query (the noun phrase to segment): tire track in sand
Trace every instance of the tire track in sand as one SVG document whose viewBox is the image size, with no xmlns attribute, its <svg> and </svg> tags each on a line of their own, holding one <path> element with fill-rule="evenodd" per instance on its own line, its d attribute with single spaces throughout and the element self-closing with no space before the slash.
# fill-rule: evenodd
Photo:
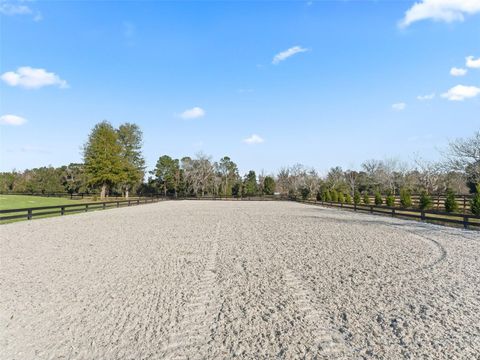
<svg viewBox="0 0 480 360">
<path fill-rule="evenodd" d="M 212 244 L 203 273 L 197 285 L 197 288 L 189 301 L 185 307 L 184 313 L 181 319 L 177 324 L 174 332 L 169 335 L 167 343 L 160 352 L 162 359 L 204 359 L 209 357 L 208 350 L 208 344 L 212 338 L 212 334 L 215 330 L 213 325 L 215 320 L 219 305 L 218 296 L 218 291 L 215 286 L 216 278 L 216 260 L 218 248 L 218 242 L 220 227 L 220 223 L 218 221 Z"/>
<path fill-rule="evenodd" d="M 284 276 L 285 282 L 293 297 L 296 306 L 307 324 L 313 329 L 312 333 L 315 353 L 313 355 L 315 359 L 355 359 L 353 351 L 346 345 L 340 332 L 326 325 L 328 321 L 325 316 L 322 316 L 313 304 L 315 298 L 312 292 L 305 285 L 290 269 L 286 269 Z"/>
</svg>

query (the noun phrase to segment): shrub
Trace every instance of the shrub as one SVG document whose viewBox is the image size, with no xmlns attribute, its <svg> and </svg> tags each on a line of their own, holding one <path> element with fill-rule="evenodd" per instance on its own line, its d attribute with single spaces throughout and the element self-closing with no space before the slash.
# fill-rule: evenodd
<svg viewBox="0 0 480 360">
<path fill-rule="evenodd" d="M 396 206 L 395 205 L 395 199 L 394 195 L 390 194 L 388 196 L 387 194 L 385 201 L 387 206 L 392 207 Z"/>
<path fill-rule="evenodd" d="M 425 191 L 423 191 L 420 196 L 419 201 L 419 205 L 420 209 L 425 210 L 426 210 L 432 207 L 433 202 L 431 196 Z"/>
<path fill-rule="evenodd" d="M 449 189 L 448 188 L 444 205 L 445 207 L 445 211 L 448 212 L 454 212 L 458 210 L 458 204 L 455 199 L 455 194 L 453 190 Z"/>
<path fill-rule="evenodd" d="M 356 205 L 360 204 L 361 198 L 360 193 L 357 191 L 355 191 L 353 200 L 355 205 Z"/>
<path fill-rule="evenodd" d="M 348 193 L 346 193 L 345 196 L 345 203 L 350 204 L 352 203 L 352 199 L 350 194 Z"/>
<path fill-rule="evenodd" d="M 336 190 L 332 190 L 331 193 L 331 201 L 336 202 L 338 202 L 338 192 Z"/>
<path fill-rule="evenodd" d="M 331 194 L 329 190 L 326 190 L 324 194 L 324 199 L 322 200 L 329 202 L 333 201 L 332 200 Z"/>
<path fill-rule="evenodd" d="M 471 212 L 476 215 L 480 215 L 480 184 L 477 184 L 476 188 L 476 192 L 470 203 L 471 208 Z"/>
<path fill-rule="evenodd" d="M 400 192 L 400 202 L 402 206 L 402 207 L 407 208 L 412 206 L 412 201 L 410 191 L 406 189 L 402 189 Z"/>
<path fill-rule="evenodd" d="M 303 200 L 307 200 L 309 197 L 310 193 L 310 189 L 307 187 L 303 187 L 300 189 L 300 193 Z"/>
<path fill-rule="evenodd" d="M 364 193 L 363 199 L 363 203 L 366 205 L 369 205 L 370 203 L 370 199 L 368 193 Z"/>
<path fill-rule="evenodd" d="M 375 198 L 374 203 L 378 206 L 383 204 L 383 200 L 381 195 L 380 192 L 377 191 L 375 194 Z"/>
<path fill-rule="evenodd" d="M 339 203 L 343 203 L 345 202 L 345 198 L 343 192 L 339 192 L 338 197 L 338 201 Z"/>
</svg>

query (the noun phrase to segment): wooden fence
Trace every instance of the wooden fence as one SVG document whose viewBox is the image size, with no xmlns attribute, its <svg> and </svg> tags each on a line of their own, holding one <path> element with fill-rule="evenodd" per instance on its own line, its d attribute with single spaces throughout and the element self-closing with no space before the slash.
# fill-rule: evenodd
<svg viewBox="0 0 480 360">
<path fill-rule="evenodd" d="M 474 195 L 456 195 L 455 199 L 459 207 L 459 210 L 463 213 L 468 213 L 470 210 L 470 202 Z M 432 200 L 432 209 L 439 211 L 443 210 L 445 207 L 445 203 L 446 195 L 430 195 Z M 420 195 L 411 195 L 412 205 L 417 207 L 419 204 Z M 401 207 L 400 197 L 399 195 L 395 195 L 395 206 Z M 374 204 L 375 196 L 369 196 L 370 202 L 372 204 Z M 382 195 L 382 199 L 385 204 L 386 195 Z"/>
<path fill-rule="evenodd" d="M 0 221 L 7 221 L 23 219 L 31 220 L 35 217 L 39 217 L 53 215 L 65 215 L 69 213 L 88 212 L 88 211 L 101 210 L 144 204 L 157 202 L 165 200 L 164 198 L 150 198 L 110 201 L 82 203 L 75 204 L 49 206 L 26 208 L 0 210 Z"/>
<path fill-rule="evenodd" d="M 480 216 L 462 213 L 450 213 L 434 210 L 424 210 L 412 208 L 407 208 L 371 205 L 360 205 L 341 203 L 312 200 L 296 200 L 299 202 L 309 204 L 333 207 L 349 210 L 367 212 L 373 214 L 379 214 L 403 218 L 410 218 L 422 221 L 438 223 L 444 224 L 461 225 L 466 229 L 470 228 L 480 230 Z"/>
<path fill-rule="evenodd" d="M 327 206 L 349 210 L 367 212 L 373 214 L 378 214 L 403 218 L 410 218 L 422 221 L 432 222 L 444 224 L 461 225 L 465 228 L 468 228 L 480 230 L 480 217 L 472 214 L 460 213 L 450 213 L 434 210 L 423 210 L 412 208 L 408 208 L 368 205 L 360 205 L 312 200 L 302 200 L 277 196 L 228 197 L 224 197 L 204 196 L 206 197 L 187 197 L 177 198 L 174 200 L 186 200 L 247 201 L 287 201 L 291 200 L 307 204 Z M 6 221 L 26 219 L 31 220 L 36 217 L 84 212 L 151 203 L 172 199 L 173 198 L 152 197 L 150 198 L 139 198 L 135 199 L 84 203 L 52 206 L 0 210 L 0 221 Z"/>
</svg>

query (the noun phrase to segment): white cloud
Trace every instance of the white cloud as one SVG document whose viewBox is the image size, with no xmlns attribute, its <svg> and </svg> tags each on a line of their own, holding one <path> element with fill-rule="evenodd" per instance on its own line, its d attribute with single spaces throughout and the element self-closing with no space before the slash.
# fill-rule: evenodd
<svg viewBox="0 0 480 360">
<path fill-rule="evenodd" d="M 32 68 L 27 66 L 25 67 L 20 67 L 15 71 L 6 72 L 2 74 L 0 78 L 6 83 L 11 86 L 18 86 L 29 89 L 33 89 L 40 88 L 46 86 L 58 86 L 61 88 L 68 88 L 67 82 L 54 73 L 48 72 L 44 69 L 38 68 Z"/>
<path fill-rule="evenodd" d="M 264 142 L 264 139 L 260 137 L 260 136 L 256 134 L 253 134 L 247 138 L 246 138 L 242 141 L 248 144 L 259 144 Z"/>
<path fill-rule="evenodd" d="M 241 94 L 246 93 L 253 93 L 254 91 L 254 89 L 250 89 L 246 88 L 248 89 L 238 89 L 237 92 Z"/>
<path fill-rule="evenodd" d="M 396 103 L 392 104 L 392 109 L 398 111 L 403 111 L 406 107 L 406 103 L 402 102 L 398 102 L 400 103 Z"/>
<path fill-rule="evenodd" d="M 24 4 L 24 0 L 13 1 L 5 0 L 0 0 L 0 13 L 7 16 L 24 15 L 32 15 L 34 21 L 38 21 L 42 20 L 42 16 L 40 12 L 37 12 L 33 10 L 28 6 Z"/>
<path fill-rule="evenodd" d="M 468 98 L 472 98 L 475 97 L 480 94 L 480 88 L 479 88 L 475 86 L 470 86 L 458 85 L 448 90 L 446 93 L 442 94 L 442 97 L 452 101 L 462 101 Z"/>
<path fill-rule="evenodd" d="M 470 68 L 480 68 L 480 58 L 474 59 L 474 57 L 473 56 L 469 56 L 467 57 L 466 58 L 466 66 Z"/>
<path fill-rule="evenodd" d="M 0 13 L 6 15 L 10 16 L 17 15 L 23 15 L 30 14 L 33 12 L 32 11 L 28 6 L 24 5 L 20 5 L 9 3 L 1 3 L 0 6 Z"/>
<path fill-rule="evenodd" d="M 199 107 L 193 107 L 195 108 L 188 109 L 181 113 L 179 116 L 184 119 L 194 119 L 203 117 L 206 113 L 205 110 Z"/>
<path fill-rule="evenodd" d="M 426 101 L 431 100 L 435 98 L 435 93 L 430 93 L 432 94 L 421 95 L 417 96 L 417 100 L 424 101 Z"/>
<path fill-rule="evenodd" d="M 43 153 L 49 153 L 51 152 L 47 149 L 43 147 L 30 145 L 25 145 L 20 148 L 21 153 L 22 152 L 26 152 Z"/>
<path fill-rule="evenodd" d="M 26 124 L 26 119 L 22 117 L 16 115 L 10 114 L 7 114 L 0 116 L 0 124 L 5 125 L 19 126 L 24 124 L 25 122 Z"/>
<path fill-rule="evenodd" d="M 306 52 L 310 50 L 309 49 L 303 48 L 300 46 L 295 46 L 290 48 L 275 55 L 272 61 L 273 64 L 277 64 L 298 53 Z"/>
<path fill-rule="evenodd" d="M 405 16 L 400 23 L 400 27 L 406 27 L 415 22 L 418 21 L 430 19 L 436 21 L 443 21 L 449 23 L 455 21 L 463 21 L 465 16 L 480 12 L 480 0 L 421 0 L 420 2 L 416 2 L 411 8 L 406 11 Z"/>
<path fill-rule="evenodd" d="M 450 75 L 458 77 L 458 76 L 462 76 L 466 75 L 467 71 L 467 69 L 452 67 L 450 71 Z"/>
</svg>

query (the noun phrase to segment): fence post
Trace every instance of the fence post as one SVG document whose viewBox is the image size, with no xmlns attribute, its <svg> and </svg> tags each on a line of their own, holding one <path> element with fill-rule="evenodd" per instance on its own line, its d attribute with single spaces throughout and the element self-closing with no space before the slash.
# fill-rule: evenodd
<svg viewBox="0 0 480 360">
<path fill-rule="evenodd" d="M 88 204 L 86 205 L 85 206 L 85 212 L 88 212 L 88 208 L 89 208 Z"/>
<path fill-rule="evenodd" d="M 466 195 L 463 195 L 463 212 L 465 215 L 466 211 Z"/>
<path fill-rule="evenodd" d="M 103 202 L 103 207 L 104 211 L 106 208 L 106 204 L 107 203 Z"/>
<path fill-rule="evenodd" d="M 32 209 L 28 209 L 27 214 L 27 219 L 30 220 L 32 219 Z"/>
<path fill-rule="evenodd" d="M 421 212 L 421 219 L 423 222 L 426 218 L 425 216 L 425 212 L 423 209 Z"/>
<path fill-rule="evenodd" d="M 128 200 L 128 206 L 132 205 L 131 204 L 131 200 Z"/>
<path fill-rule="evenodd" d="M 358 204 L 354 203 L 354 211 L 357 211 L 357 205 Z"/>
<path fill-rule="evenodd" d="M 463 220 L 464 229 L 468 229 L 468 216 L 466 215 L 464 215 Z"/>
<path fill-rule="evenodd" d="M 370 213 L 373 213 L 373 205 L 370 205 Z"/>
<path fill-rule="evenodd" d="M 119 200 L 118 202 L 117 200 L 117 208 L 119 208 L 120 204 Z"/>
<path fill-rule="evenodd" d="M 139 205 L 140 204 L 140 200 L 138 198 L 137 200 L 137 205 Z"/>
<path fill-rule="evenodd" d="M 64 215 L 65 213 L 65 207 L 62 206 L 61 209 L 61 215 Z"/>
<path fill-rule="evenodd" d="M 396 216 L 395 215 L 395 208 L 392 208 L 392 217 Z"/>
</svg>

